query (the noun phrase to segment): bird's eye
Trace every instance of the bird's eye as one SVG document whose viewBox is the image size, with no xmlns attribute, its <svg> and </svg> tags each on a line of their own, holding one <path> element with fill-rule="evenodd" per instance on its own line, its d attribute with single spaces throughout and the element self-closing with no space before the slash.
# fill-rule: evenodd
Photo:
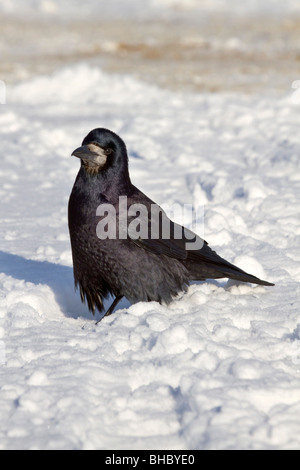
<svg viewBox="0 0 300 470">
<path fill-rule="evenodd" d="M 105 148 L 105 153 L 106 155 L 110 155 L 113 151 L 111 148 L 107 148 L 106 150 Z"/>
</svg>

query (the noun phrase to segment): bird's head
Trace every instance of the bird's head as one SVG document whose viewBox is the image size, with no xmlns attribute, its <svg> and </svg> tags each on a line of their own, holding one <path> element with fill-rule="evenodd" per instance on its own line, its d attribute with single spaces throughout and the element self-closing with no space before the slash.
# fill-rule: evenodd
<svg viewBox="0 0 300 470">
<path fill-rule="evenodd" d="M 114 168 L 120 170 L 128 165 L 128 158 L 125 144 L 119 136 L 107 129 L 102 128 L 98 128 L 91 131 L 84 139 L 81 146 L 73 151 L 72 156 L 75 156 L 81 159 L 82 165 L 88 174 L 94 174 L 92 175 L 105 171 L 110 168 Z"/>
</svg>

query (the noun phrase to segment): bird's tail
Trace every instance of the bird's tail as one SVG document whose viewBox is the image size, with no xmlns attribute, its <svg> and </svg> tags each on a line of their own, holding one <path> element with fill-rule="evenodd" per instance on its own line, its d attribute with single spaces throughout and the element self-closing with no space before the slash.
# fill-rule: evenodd
<svg viewBox="0 0 300 470">
<path fill-rule="evenodd" d="M 267 281 L 261 279 L 244 271 L 239 268 L 234 266 L 234 268 L 223 266 L 225 267 L 220 267 L 220 274 L 222 274 L 222 277 L 227 277 L 230 279 L 237 280 L 239 281 L 252 283 L 265 286 L 274 286 L 274 284 Z"/>
<path fill-rule="evenodd" d="M 239 281 L 252 283 L 265 286 L 274 286 L 274 284 L 259 278 L 246 272 L 235 266 L 228 263 L 228 265 L 224 263 L 225 264 L 202 263 L 196 266 L 194 262 L 191 266 L 187 266 L 190 274 L 190 279 L 196 280 L 215 279 L 227 278 Z"/>
<path fill-rule="evenodd" d="M 193 280 L 203 280 L 208 278 L 217 279 L 226 277 L 235 280 L 253 283 L 266 286 L 274 286 L 274 284 L 260 279 L 259 278 L 244 271 L 221 257 L 208 246 L 206 242 L 205 243 L 201 250 L 193 252 L 189 251 L 188 260 L 187 259 L 189 273 L 193 273 Z"/>
</svg>

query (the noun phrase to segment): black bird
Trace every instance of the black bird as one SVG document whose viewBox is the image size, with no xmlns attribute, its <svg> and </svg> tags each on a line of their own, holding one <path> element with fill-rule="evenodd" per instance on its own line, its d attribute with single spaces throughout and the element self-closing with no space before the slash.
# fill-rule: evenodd
<svg viewBox="0 0 300 470">
<path fill-rule="evenodd" d="M 231 279 L 268 286 L 274 285 L 247 273 L 222 258 L 209 248 L 207 242 L 188 230 L 172 222 L 159 207 L 131 183 L 128 168 L 128 157 L 125 144 L 119 136 L 103 127 L 91 131 L 72 155 L 81 159 L 81 166 L 72 190 L 69 201 L 68 214 L 74 273 L 75 287 L 79 286 L 82 301 L 87 301 L 89 309 L 94 313 L 96 307 L 100 312 L 104 311 L 103 300 L 111 294 L 116 298 L 104 316 L 111 314 L 123 295 L 132 303 L 143 301 L 155 301 L 169 303 L 180 291 L 184 291 L 191 280 L 217 279 L 226 277 Z"/>
</svg>

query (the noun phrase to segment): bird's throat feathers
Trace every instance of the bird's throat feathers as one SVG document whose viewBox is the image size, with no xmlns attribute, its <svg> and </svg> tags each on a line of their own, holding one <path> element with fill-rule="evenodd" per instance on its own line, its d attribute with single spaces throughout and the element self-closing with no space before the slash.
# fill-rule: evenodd
<svg viewBox="0 0 300 470">
<path fill-rule="evenodd" d="M 78 189 L 88 191 L 90 195 L 105 195 L 106 200 L 112 202 L 117 201 L 120 195 L 131 193 L 132 184 L 129 175 L 128 168 L 124 168 L 123 171 L 113 171 L 114 169 L 110 167 L 102 171 L 95 167 L 86 167 L 83 163 L 78 174 L 76 185 Z"/>
<path fill-rule="evenodd" d="M 83 162 L 83 165 L 84 169 L 88 175 L 93 176 L 94 176 L 101 172 L 102 168 L 98 166 L 92 166 L 87 163 L 88 162 Z"/>
</svg>

